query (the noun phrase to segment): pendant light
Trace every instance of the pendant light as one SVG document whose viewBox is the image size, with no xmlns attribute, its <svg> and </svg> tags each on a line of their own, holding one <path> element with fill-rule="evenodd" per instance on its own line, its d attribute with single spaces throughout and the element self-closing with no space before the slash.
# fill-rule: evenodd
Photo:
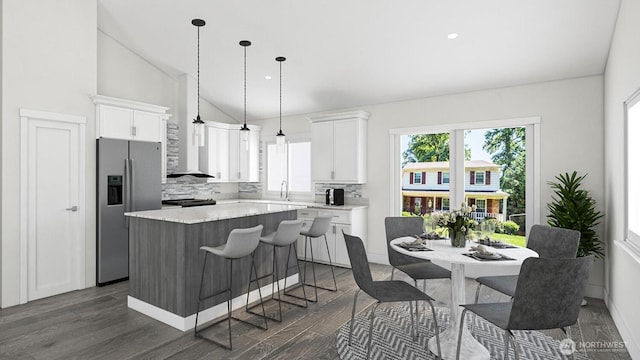
<svg viewBox="0 0 640 360">
<path fill-rule="evenodd" d="M 280 72 L 280 82 L 279 113 L 279 123 L 280 125 L 278 133 L 276 135 L 276 143 L 278 152 L 284 152 L 285 148 L 285 141 L 286 137 L 282 130 L 282 62 L 286 61 L 286 57 L 276 57 L 275 60 L 279 62 Z"/>
<path fill-rule="evenodd" d="M 192 142 L 193 146 L 205 146 L 204 129 L 204 121 L 202 121 L 199 113 L 200 105 L 200 97 L 199 93 L 200 87 L 200 61 L 199 63 L 200 55 L 200 28 L 205 25 L 205 21 L 201 19 L 192 19 L 191 24 L 197 27 L 197 92 L 197 107 L 198 111 L 197 116 L 192 122 L 193 126 L 193 133 Z"/>
<path fill-rule="evenodd" d="M 245 143 L 245 147 L 248 148 L 248 143 L 249 133 L 250 129 L 247 127 L 246 120 L 246 91 L 247 87 L 246 82 L 246 48 L 251 45 L 251 42 L 247 40 L 243 40 L 238 43 L 244 48 L 244 125 L 240 128 L 241 140 Z"/>
</svg>

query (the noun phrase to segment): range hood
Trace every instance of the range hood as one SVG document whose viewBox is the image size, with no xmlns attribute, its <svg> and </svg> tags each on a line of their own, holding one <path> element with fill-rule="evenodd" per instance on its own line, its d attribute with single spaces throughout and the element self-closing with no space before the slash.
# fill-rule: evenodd
<svg viewBox="0 0 640 360">
<path fill-rule="evenodd" d="M 166 178 L 179 178 L 185 176 L 191 176 L 199 178 L 214 178 L 214 176 L 198 171 L 188 171 L 184 172 L 176 172 L 171 174 L 167 174 Z"/>
</svg>

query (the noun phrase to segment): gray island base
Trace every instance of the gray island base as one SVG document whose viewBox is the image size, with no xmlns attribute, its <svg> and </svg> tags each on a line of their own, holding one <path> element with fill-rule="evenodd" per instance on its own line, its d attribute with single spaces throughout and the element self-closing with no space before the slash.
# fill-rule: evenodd
<svg viewBox="0 0 640 360">
<path fill-rule="evenodd" d="M 297 219 L 297 209 L 304 207 L 291 205 L 234 203 L 190 208 L 177 208 L 127 213 L 129 217 L 129 286 L 128 307 L 183 331 L 192 329 L 194 325 L 204 254 L 199 248 L 203 246 L 219 246 L 225 244 L 231 229 L 252 227 L 260 224 L 264 225 L 263 236 L 276 230 L 281 220 Z M 255 281 L 251 286 L 251 291 L 247 296 L 251 257 L 234 261 L 232 294 L 234 309 L 244 306 L 248 295 L 251 303 L 259 300 Z M 226 288 L 229 263 L 225 259 L 210 257 L 205 271 L 204 294 L 212 294 Z M 202 303 L 199 319 L 202 323 L 226 315 L 226 292 Z M 259 276 L 270 273 L 272 266 L 272 248 L 261 244 L 254 255 Z M 283 287 L 288 253 L 288 247 L 275 250 L 278 260 L 281 288 Z M 263 298 L 271 294 L 271 283 L 269 277 L 260 283 Z M 286 281 L 288 285 L 297 283 L 299 279 L 295 268 L 290 270 Z M 297 254 L 291 253 L 292 265 Z"/>
</svg>

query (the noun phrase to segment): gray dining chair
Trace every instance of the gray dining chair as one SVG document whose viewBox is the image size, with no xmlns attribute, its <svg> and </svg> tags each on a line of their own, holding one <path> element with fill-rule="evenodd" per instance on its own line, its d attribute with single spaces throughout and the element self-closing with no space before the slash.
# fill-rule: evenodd
<svg viewBox="0 0 640 360">
<path fill-rule="evenodd" d="M 537 252 L 540 258 L 576 258 L 578 247 L 580 239 L 580 232 L 575 230 L 547 226 L 536 224 L 531 227 L 526 247 Z M 516 285 L 518 281 L 518 275 L 507 275 L 503 276 L 486 276 L 477 278 L 478 285 L 476 290 L 475 303 L 477 303 L 479 298 L 480 290 L 483 285 L 497 291 L 512 297 L 515 293 Z"/>
<path fill-rule="evenodd" d="M 451 278 L 451 272 L 448 270 L 435 264 L 428 260 L 425 260 L 403 254 L 393 249 L 391 245 L 391 241 L 397 238 L 401 237 L 418 235 L 423 233 L 423 227 L 424 219 L 421 217 L 385 217 L 385 227 L 387 243 L 387 249 L 389 262 L 392 267 L 391 279 L 393 280 L 395 270 L 397 269 L 412 278 L 417 288 L 417 280 L 422 280 Z"/>
<path fill-rule="evenodd" d="M 413 302 L 424 301 L 428 303 L 431 308 L 437 343 L 438 352 L 438 356 L 441 357 L 439 330 L 436 317 L 435 309 L 432 302 L 435 300 L 428 295 L 407 283 L 399 280 L 383 281 L 373 281 L 367 256 L 362 240 L 358 237 L 349 235 L 343 233 L 349 258 L 351 263 L 353 276 L 359 288 L 356 290 L 353 303 L 348 344 L 351 346 L 357 297 L 361 290 L 376 300 L 376 303 L 371 310 L 367 354 L 367 360 L 371 354 L 373 324 L 376 310 L 381 303 L 396 302 L 409 302 L 411 317 L 411 326 L 414 339 L 417 339 L 418 333 L 414 324 Z M 416 318 L 418 320 L 418 305 L 415 306 Z"/>
<path fill-rule="evenodd" d="M 519 359 L 518 349 L 513 330 L 541 330 L 561 328 L 570 340 L 571 336 L 570 326 L 574 325 L 577 321 L 594 256 L 575 258 L 528 258 L 523 262 L 516 288 L 512 301 L 506 302 L 461 305 L 463 309 L 461 317 L 457 346 L 456 360 L 460 358 L 460 351 L 462 335 L 465 324 L 465 315 L 469 311 L 483 318 L 504 331 L 504 340 L 505 344 L 504 359 L 508 359 L 510 339 L 513 343 L 516 360 Z"/>
</svg>

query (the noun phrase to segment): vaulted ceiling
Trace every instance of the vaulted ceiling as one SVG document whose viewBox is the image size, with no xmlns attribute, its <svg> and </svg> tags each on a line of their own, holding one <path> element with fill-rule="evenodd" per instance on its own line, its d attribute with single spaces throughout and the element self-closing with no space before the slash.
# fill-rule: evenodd
<svg viewBox="0 0 640 360">
<path fill-rule="evenodd" d="M 277 56 L 287 57 L 283 67 L 283 111 L 284 115 L 330 110 L 477 90 L 599 74 L 604 71 L 619 6 L 619 0 L 401 0 L 325 0 L 321 1 L 301 0 L 99 0 L 99 29 L 174 77 L 186 73 L 196 77 L 196 28 L 190 23 L 193 18 L 203 18 L 207 23 L 201 30 L 201 95 L 237 120 L 243 117 L 243 50 L 238 41 L 249 40 L 253 43 L 247 50 L 247 116 L 249 120 L 273 117 L 278 115 L 279 83 Z M 447 39 L 450 33 L 458 33 L 457 39 Z"/>
</svg>

